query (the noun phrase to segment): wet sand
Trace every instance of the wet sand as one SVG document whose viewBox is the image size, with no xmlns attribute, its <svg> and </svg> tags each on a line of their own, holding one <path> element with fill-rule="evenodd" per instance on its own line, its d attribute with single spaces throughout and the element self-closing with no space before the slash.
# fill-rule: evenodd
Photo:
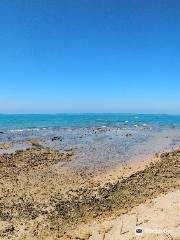
<svg viewBox="0 0 180 240">
<path fill-rule="evenodd" d="M 30 141 L 28 149 L 17 151 L 13 153 L 5 153 L 0 155 L 0 239 L 97 239 L 92 226 L 94 222 L 99 226 L 100 235 L 101 239 L 115 239 L 113 233 L 109 235 L 105 236 L 103 232 L 103 222 L 108 220 L 109 224 L 114 219 L 124 216 L 130 213 L 139 206 L 141 206 L 160 196 L 174 192 L 179 195 L 177 191 L 180 187 L 179 183 L 180 179 L 179 171 L 180 167 L 180 151 L 179 149 L 157 155 L 144 161 L 138 161 L 130 162 L 117 166 L 111 170 L 106 170 L 94 173 L 87 171 L 68 168 L 68 163 L 73 162 L 76 158 L 76 150 L 71 149 L 63 150 L 58 150 L 43 146 L 41 142 L 34 142 Z M 83 226 L 83 231 L 78 230 Z"/>
</svg>

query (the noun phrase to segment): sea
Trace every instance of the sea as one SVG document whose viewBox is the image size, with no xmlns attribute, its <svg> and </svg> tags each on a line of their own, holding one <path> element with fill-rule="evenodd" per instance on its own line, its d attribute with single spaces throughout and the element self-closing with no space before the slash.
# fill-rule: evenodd
<svg viewBox="0 0 180 240">
<path fill-rule="evenodd" d="M 50 128 L 54 127 L 61 128 L 66 128 L 73 127 L 71 128 L 84 127 L 100 127 L 104 126 L 109 127 L 114 127 L 127 125 L 128 126 L 133 126 L 137 125 L 140 126 L 144 124 L 160 127 L 176 127 L 180 126 L 180 115 L 151 114 L 130 114 L 108 113 L 104 114 L 104 113 L 95 114 L 91 113 L 92 114 L 86 113 L 88 114 L 0 114 L 0 130 L 18 130 L 38 128 Z"/>
<path fill-rule="evenodd" d="M 39 140 L 43 147 L 48 147 L 62 151 L 73 150 L 74 154 L 74 158 L 72 162 L 59 163 L 68 168 L 85 170 L 90 169 L 93 171 L 101 169 L 106 169 L 129 161 L 145 159 L 159 153 L 180 147 L 180 115 L 150 114 L 132 114 L 110 113 L 101 113 L 97 114 L 93 113 L 87 114 L 0 114 L 0 154 L 11 153 L 31 147 L 27 141 L 34 139 Z M 5 149 L 1 148 L 2 143 L 11 143 L 12 147 Z"/>
</svg>

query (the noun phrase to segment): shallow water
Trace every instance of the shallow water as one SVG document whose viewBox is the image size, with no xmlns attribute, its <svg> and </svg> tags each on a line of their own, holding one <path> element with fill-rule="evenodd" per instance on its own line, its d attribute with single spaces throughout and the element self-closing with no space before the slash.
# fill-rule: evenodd
<svg viewBox="0 0 180 240">
<path fill-rule="evenodd" d="M 1 148 L 0 153 L 7 152 L 13 152 L 18 149 L 24 149 L 30 146 L 25 141 L 32 139 L 38 139 L 42 141 L 42 145 L 61 150 L 73 149 L 75 154 L 72 162 L 63 164 L 68 166 L 68 168 L 83 169 L 100 169 L 109 167 L 134 159 L 141 159 L 163 150 L 174 148 L 180 145 L 180 116 L 158 115 L 117 114 L 77 114 L 75 115 L 61 114 L 59 115 L 0 115 L 0 127 L 1 131 L 0 136 L 0 142 L 13 142 L 12 148 L 5 150 Z M 60 136 L 61 140 L 52 141 L 53 136 Z"/>
</svg>

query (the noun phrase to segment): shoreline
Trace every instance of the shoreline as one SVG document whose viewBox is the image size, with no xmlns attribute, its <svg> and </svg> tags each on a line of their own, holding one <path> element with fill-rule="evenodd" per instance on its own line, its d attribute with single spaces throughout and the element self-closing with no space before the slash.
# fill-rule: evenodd
<svg viewBox="0 0 180 240">
<path fill-rule="evenodd" d="M 177 148 L 171 148 L 164 150 L 161 151 L 157 153 L 146 156 L 148 157 L 145 156 L 141 159 L 132 159 L 126 162 L 120 163 L 116 165 L 116 166 L 104 171 L 100 172 L 95 176 L 94 176 L 93 180 L 98 183 L 102 182 L 102 185 L 108 181 L 112 183 L 122 178 L 122 177 L 126 178 L 139 171 L 143 171 L 144 169 L 148 167 L 153 163 L 154 163 L 158 162 L 163 154 L 172 152 L 180 150 L 179 149 L 179 147 L 175 147 Z"/>
<path fill-rule="evenodd" d="M 47 148 L 35 146 L 27 150 L 18 151 L 14 154 L 10 154 L 0 155 L 1 173 L 3 177 L 1 179 L 0 222 L 2 230 L 0 233 L 2 239 L 43 239 L 47 239 L 51 236 L 55 239 L 74 239 L 73 229 L 80 225 L 84 222 L 88 223 L 92 221 L 100 222 L 110 217 L 115 217 L 126 214 L 135 207 L 163 194 L 179 189 L 179 177 L 177 171 L 177 167 L 180 163 L 180 148 L 169 152 L 162 153 L 153 158 L 149 158 L 143 161 L 137 161 L 126 163 L 125 166 L 118 167 L 107 172 L 102 173 L 98 176 L 89 175 L 82 172 L 72 172 L 65 168 L 56 165 L 57 161 L 66 161 L 73 161 L 73 152 L 61 152 Z M 84 239 L 91 239 L 89 234 L 89 237 Z"/>
</svg>

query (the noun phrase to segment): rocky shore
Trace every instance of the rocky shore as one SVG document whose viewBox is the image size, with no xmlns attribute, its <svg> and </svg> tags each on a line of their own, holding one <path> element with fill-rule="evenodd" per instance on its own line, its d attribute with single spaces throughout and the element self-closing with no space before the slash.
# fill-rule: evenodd
<svg viewBox="0 0 180 240">
<path fill-rule="evenodd" d="M 108 217 L 113 217 L 122 215 L 127 213 L 137 206 L 162 194 L 178 189 L 180 177 L 179 173 L 180 165 L 180 149 L 164 153 L 156 157 L 156 161 L 149 164 L 139 171 L 136 170 L 127 177 L 122 175 L 113 182 L 108 181 L 100 184 L 93 182 L 93 178 L 82 172 L 70 171 L 58 164 L 64 162 L 73 161 L 74 155 L 74 150 L 60 151 L 41 146 L 38 142 L 32 144 L 32 147 L 25 150 L 20 150 L 10 154 L 4 154 L 0 155 L 0 239 L 91 239 L 91 233 L 81 236 L 74 232 L 80 224 L 85 224 L 94 221 L 99 222 Z"/>
</svg>

